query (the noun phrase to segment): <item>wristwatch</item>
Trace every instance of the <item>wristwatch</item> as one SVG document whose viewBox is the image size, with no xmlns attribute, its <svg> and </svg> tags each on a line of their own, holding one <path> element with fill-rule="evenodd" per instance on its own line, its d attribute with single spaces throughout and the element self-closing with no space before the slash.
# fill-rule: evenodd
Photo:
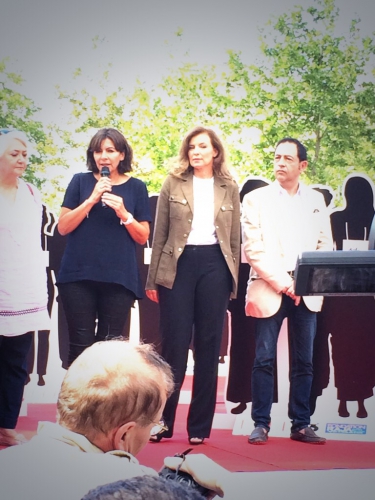
<svg viewBox="0 0 375 500">
<path fill-rule="evenodd" d="M 131 224 L 134 220 L 134 219 L 133 215 L 129 212 L 128 213 L 128 217 L 126 221 L 122 221 L 124 220 L 120 219 L 120 224 L 123 225 L 127 226 L 127 225 Z"/>
</svg>

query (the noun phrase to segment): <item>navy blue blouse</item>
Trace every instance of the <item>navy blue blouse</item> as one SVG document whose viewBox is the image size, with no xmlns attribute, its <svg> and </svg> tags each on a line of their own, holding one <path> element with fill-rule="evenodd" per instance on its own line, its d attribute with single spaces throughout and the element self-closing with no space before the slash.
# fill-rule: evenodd
<svg viewBox="0 0 375 500">
<path fill-rule="evenodd" d="M 75 230 L 67 235 L 67 242 L 56 284 L 84 280 L 88 280 L 121 284 L 135 294 L 136 298 L 142 298 L 144 294 L 136 259 L 136 243 L 129 234 L 126 227 L 122 225 L 114 210 L 109 207 L 103 207 L 101 201 L 93 206 L 88 215 Z M 147 186 L 140 180 L 132 177 L 123 184 L 112 186 L 112 193 L 123 198 L 126 208 L 134 217 L 138 221 L 151 221 L 151 216 Z M 74 174 L 66 191 L 62 206 L 70 209 L 74 209 L 86 200 L 91 194 L 97 181 L 92 172 Z"/>
</svg>

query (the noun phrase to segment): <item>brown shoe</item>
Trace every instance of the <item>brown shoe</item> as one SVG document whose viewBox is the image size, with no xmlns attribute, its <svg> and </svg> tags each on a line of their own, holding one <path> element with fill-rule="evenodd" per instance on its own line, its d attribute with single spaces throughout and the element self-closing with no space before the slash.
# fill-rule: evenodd
<svg viewBox="0 0 375 500">
<path fill-rule="evenodd" d="M 259 445 L 266 444 L 268 439 L 268 432 L 265 428 L 261 427 L 255 427 L 251 434 L 248 438 L 248 442 L 251 444 Z"/>
<path fill-rule="evenodd" d="M 295 431 L 291 433 L 290 438 L 293 440 L 311 444 L 319 444 L 321 445 L 326 443 L 326 439 L 318 436 L 311 428 L 312 427 L 307 427 L 299 431 Z M 301 431 L 303 430 L 304 432 Z"/>
</svg>

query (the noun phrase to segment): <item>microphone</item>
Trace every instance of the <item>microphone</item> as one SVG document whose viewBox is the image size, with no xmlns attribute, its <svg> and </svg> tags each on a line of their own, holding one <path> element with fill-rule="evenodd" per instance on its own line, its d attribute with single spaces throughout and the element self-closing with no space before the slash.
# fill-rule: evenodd
<svg viewBox="0 0 375 500">
<path fill-rule="evenodd" d="M 100 173 L 101 177 L 110 177 L 110 171 L 108 167 L 107 166 L 103 166 Z M 108 208 L 107 207 L 107 205 L 102 200 L 102 207 Z"/>
</svg>

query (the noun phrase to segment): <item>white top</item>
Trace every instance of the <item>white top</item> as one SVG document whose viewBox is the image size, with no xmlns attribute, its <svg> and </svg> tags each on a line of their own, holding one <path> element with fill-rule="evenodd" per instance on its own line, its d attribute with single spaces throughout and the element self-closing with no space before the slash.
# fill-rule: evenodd
<svg viewBox="0 0 375 500">
<path fill-rule="evenodd" d="M 292 271 L 295 269 L 298 256 L 304 249 L 303 243 L 305 239 L 304 236 L 305 231 L 310 229 L 306 225 L 303 208 L 304 204 L 304 186 L 300 183 L 296 194 L 292 197 L 276 180 L 275 182 L 279 190 L 279 206 L 281 210 L 280 215 L 280 225 L 282 228 L 281 244 L 284 251 L 284 258 L 287 270 Z"/>
<path fill-rule="evenodd" d="M 30 331 L 45 330 L 49 329 L 50 320 L 47 309 L 47 299 L 48 301 L 46 261 L 41 245 L 42 206 L 40 192 L 32 185 L 33 195 L 24 181 L 20 179 L 15 201 L 11 202 L 0 195 L 0 335 L 9 336 L 15 336 L 24 334 Z"/>
<path fill-rule="evenodd" d="M 194 203 L 192 229 L 188 237 L 187 242 L 188 245 L 209 245 L 218 243 L 214 222 L 214 178 L 203 179 L 193 176 L 193 191 Z"/>
</svg>

